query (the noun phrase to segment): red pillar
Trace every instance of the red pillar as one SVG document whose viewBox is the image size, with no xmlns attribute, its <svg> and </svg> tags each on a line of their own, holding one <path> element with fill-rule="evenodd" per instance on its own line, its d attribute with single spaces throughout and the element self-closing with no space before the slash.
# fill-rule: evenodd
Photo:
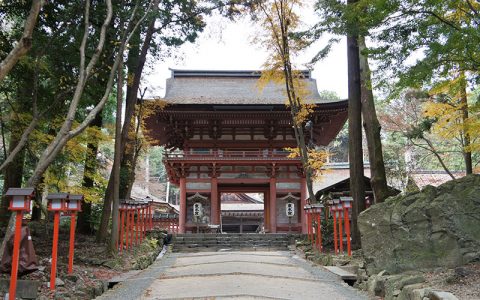
<svg viewBox="0 0 480 300">
<path fill-rule="evenodd" d="M 220 224 L 219 219 L 220 211 L 219 213 L 219 209 L 218 188 L 218 180 L 216 177 L 212 177 L 211 180 L 211 223 L 215 225 L 219 225 Z"/>
<path fill-rule="evenodd" d="M 149 204 L 149 229 L 152 230 L 153 228 L 153 204 L 151 201 Z"/>
<path fill-rule="evenodd" d="M 124 209 L 120 209 L 120 216 L 121 218 L 119 226 L 120 228 L 119 245 L 120 243 L 120 252 L 124 251 L 123 250 L 124 238 L 124 233 L 125 215 L 125 211 Z"/>
<path fill-rule="evenodd" d="M 334 248 L 335 254 L 338 254 L 338 249 L 337 232 L 337 212 L 332 207 L 331 211 L 333 215 L 334 223 Z"/>
<path fill-rule="evenodd" d="M 347 251 L 349 256 L 351 256 L 351 251 L 350 228 L 350 224 L 348 208 L 346 208 L 344 209 L 345 223 L 345 228 L 347 240 Z"/>
<path fill-rule="evenodd" d="M 11 274 L 9 294 L 9 299 L 15 299 L 16 292 L 17 280 L 19 261 L 20 244 L 21 238 L 21 232 L 23 215 L 23 211 L 16 211 L 15 231 L 14 240 L 13 254 L 12 261 Z"/>
<path fill-rule="evenodd" d="M 321 213 L 317 213 L 317 245 L 317 249 L 320 251 L 322 251 L 322 242 L 321 225 Z"/>
<path fill-rule="evenodd" d="M 130 239 L 132 247 L 134 246 L 134 209 L 135 211 L 134 207 L 131 208 L 131 212 L 130 227 L 131 225 L 130 231 L 131 235 Z"/>
<path fill-rule="evenodd" d="M 126 216 L 126 234 L 125 232 L 126 240 L 126 250 L 130 249 L 129 248 L 130 234 L 130 208 L 127 208 L 125 212 Z"/>
<path fill-rule="evenodd" d="M 307 222 L 306 213 L 304 209 L 302 208 L 304 208 L 306 204 L 307 192 L 306 178 L 301 178 L 301 196 L 300 219 L 302 226 L 302 234 L 306 234 L 308 233 L 307 226 Z"/>
<path fill-rule="evenodd" d="M 145 207 L 143 204 L 141 207 L 141 212 L 140 216 L 141 222 L 141 233 L 142 241 L 145 237 Z"/>
<path fill-rule="evenodd" d="M 76 220 L 76 212 L 72 211 L 71 214 L 70 234 L 69 249 L 69 257 L 68 274 L 72 274 L 73 272 L 74 249 L 75 234 Z M 118 239 L 117 242 L 118 244 Z"/>
<path fill-rule="evenodd" d="M 58 244 L 59 226 L 59 222 L 60 212 L 55 210 L 54 215 L 54 230 L 53 235 L 52 256 L 50 285 L 50 289 L 51 291 L 55 290 L 56 275 L 57 267 L 57 258 Z"/>
<path fill-rule="evenodd" d="M 270 181 L 270 202 L 269 206 L 270 210 L 270 224 L 269 228 L 271 233 L 276 233 L 277 226 L 276 197 L 276 178 L 271 176 Z"/>
<path fill-rule="evenodd" d="M 308 217 L 308 224 L 309 238 L 313 247 L 314 239 L 314 226 L 313 228 L 314 215 L 311 210 L 307 213 Z"/>
<path fill-rule="evenodd" d="M 312 226 L 312 221 L 310 217 L 310 212 L 307 211 L 306 213 L 307 225 L 307 232 L 308 240 L 311 242 L 312 241 L 310 233 L 312 227 L 311 224 Z"/>
<path fill-rule="evenodd" d="M 341 209 L 336 208 L 340 211 L 338 212 L 339 214 L 338 220 L 339 228 L 339 242 L 340 252 L 343 253 L 343 235 L 342 224 L 343 214 L 341 210 Z"/>
<path fill-rule="evenodd" d="M 179 210 L 180 208 L 179 217 L 179 233 L 181 234 L 185 233 L 186 213 L 187 213 L 186 192 L 186 178 L 182 177 L 181 179 L 180 177 L 180 205 Z"/>
<path fill-rule="evenodd" d="M 139 210 L 137 206 L 134 211 L 135 229 L 135 244 L 138 245 L 139 243 Z M 136 217 L 135 215 L 136 213 Z"/>
</svg>

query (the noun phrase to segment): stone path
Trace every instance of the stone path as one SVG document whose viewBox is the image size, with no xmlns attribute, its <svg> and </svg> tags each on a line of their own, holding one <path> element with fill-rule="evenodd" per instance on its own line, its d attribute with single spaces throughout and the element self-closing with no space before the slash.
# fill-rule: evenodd
<svg viewBox="0 0 480 300">
<path fill-rule="evenodd" d="M 211 252 L 189 253 L 169 253 L 150 267 L 120 284 L 97 299 L 105 300 L 122 299 L 299 299 L 303 300 L 312 299 L 321 300 L 346 299 L 351 300 L 368 298 L 344 283 L 335 275 L 320 267 L 316 267 L 286 251 L 262 252 Z"/>
</svg>

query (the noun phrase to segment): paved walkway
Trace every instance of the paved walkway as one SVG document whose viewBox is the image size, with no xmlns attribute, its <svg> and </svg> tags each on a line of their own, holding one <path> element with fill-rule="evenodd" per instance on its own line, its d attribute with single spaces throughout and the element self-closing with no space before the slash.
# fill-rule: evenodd
<svg viewBox="0 0 480 300">
<path fill-rule="evenodd" d="M 116 299 L 299 299 L 303 300 L 312 299 L 346 299 L 351 300 L 368 298 L 342 282 L 338 277 L 320 267 L 316 267 L 286 251 L 264 252 L 212 252 L 190 253 L 169 253 L 150 267 L 117 286 L 97 299 L 105 300 Z"/>
</svg>

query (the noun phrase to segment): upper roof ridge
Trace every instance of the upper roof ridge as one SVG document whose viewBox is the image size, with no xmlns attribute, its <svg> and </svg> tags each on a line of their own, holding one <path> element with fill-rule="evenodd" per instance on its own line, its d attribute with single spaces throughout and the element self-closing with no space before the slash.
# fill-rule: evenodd
<svg viewBox="0 0 480 300">
<path fill-rule="evenodd" d="M 262 70 L 209 70 L 177 69 L 170 68 L 172 76 L 172 78 L 187 77 L 196 77 L 200 78 L 213 77 L 220 77 L 243 78 L 260 78 L 261 76 Z M 299 70 L 302 74 L 303 78 L 310 79 L 311 77 L 311 70 Z"/>
</svg>

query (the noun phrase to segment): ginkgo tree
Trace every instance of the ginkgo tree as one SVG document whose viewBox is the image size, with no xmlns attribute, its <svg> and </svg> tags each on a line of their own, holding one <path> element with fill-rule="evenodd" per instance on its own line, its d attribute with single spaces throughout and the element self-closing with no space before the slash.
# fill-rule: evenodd
<svg viewBox="0 0 480 300">
<path fill-rule="evenodd" d="M 478 142 L 480 125 L 480 119 L 477 114 L 478 112 L 478 105 L 469 106 L 466 77 L 464 72 L 460 72 L 452 78 L 445 80 L 437 84 L 430 91 L 430 99 L 424 104 L 424 116 L 432 120 L 432 132 L 436 134 L 440 137 L 449 140 L 455 140 L 459 143 L 464 160 L 466 173 L 470 175 L 473 171 L 472 152 L 479 150 L 480 146 Z"/>
<path fill-rule="evenodd" d="M 308 147 L 304 130 L 309 116 L 313 111 L 315 104 L 308 100 L 309 94 L 301 73 L 291 60 L 308 45 L 303 39 L 295 37 L 295 32 L 299 30 L 300 20 L 296 12 L 303 4 L 298 0 L 271 0 L 258 2 L 253 11 L 257 20 L 262 26 L 263 34 L 259 36 L 258 40 L 270 54 L 265 64 L 259 84 L 260 88 L 270 82 L 284 85 L 287 101 L 286 105 L 290 108 L 292 119 L 292 124 L 298 148 L 291 149 L 291 156 L 299 156 L 305 171 L 309 201 L 314 201 L 315 197 L 312 180 L 316 173 L 323 165 L 326 160 L 327 155 L 324 151 L 318 152 Z"/>
</svg>

